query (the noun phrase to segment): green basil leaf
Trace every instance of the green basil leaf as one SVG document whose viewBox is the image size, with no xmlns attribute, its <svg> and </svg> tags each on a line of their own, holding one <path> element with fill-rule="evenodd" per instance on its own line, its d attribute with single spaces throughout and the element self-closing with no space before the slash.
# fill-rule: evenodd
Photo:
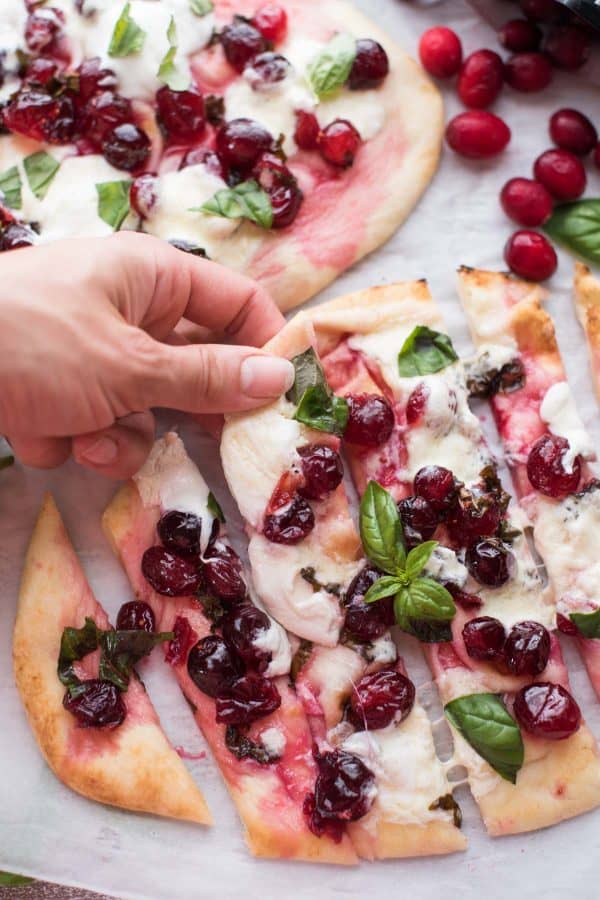
<svg viewBox="0 0 600 900">
<path fill-rule="evenodd" d="M 108 50 L 108 55 L 112 57 L 124 57 L 138 53 L 142 50 L 146 39 L 146 32 L 141 28 L 137 24 L 130 15 L 131 3 L 127 2 L 124 7 L 118 20 L 115 25 Z"/>
<path fill-rule="evenodd" d="M 421 643 L 443 643 L 452 641 L 452 629 L 449 621 L 430 621 L 418 619 L 409 619 L 410 634 L 414 635 Z"/>
<path fill-rule="evenodd" d="M 121 180 L 123 181 L 106 182 L 95 184 L 98 196 L 98 214 L 113 230 L 118 231 L 129 214 L 131 209 L 130 200 L 130 194 L 131 180 Z"/>
<path fill-rule="evenodd" d="M 90 653 L 95 651 L 98 647 L 102 632 L 91 618 L 86 617 L 85 624 L 82 628 L 66 627 L 62 633 L 57 671 L 60 681 L 66 686 L 73 686 L 79 684 L 79 680 L 73 669 L 73 663 L 82 659 Z"/>
<path fill-rule="evenodd" d="M 365 554 L 377 567 L 389 574 L 396 575 L 399 567 L 403 567 L 405 560 L 405 552 L 401 522 L 396 504 L 390 494 L 375 481 L 370 481 L 361 501 L 359 517 L 360 534 Z"/>
<path fill-rule="evenodd" d="M 195 15 L 202 17 L 213 11 L 214 7 L 212 0 L 189 0 L 190 8 Z"/>
<path fill-rule="evenodd" d="M 328 387 L 323 368 L 314 349 L 310 346 L 306 351 L 294 357 L 291 361 L 294 367 L 295 373 L 295 378 L 293 386 L 286 394 L 286 399 L 296 405 L 299 404 L 306 390 L 312 387 L 319 386 Z"/>
<path fill-rule="evenodd" d="M 329 96 L 346 83 L 356 56 L 356 40 L 350 35 L 346 33 L 339 33 L 333 37 L 320 53 L 308 64 L 307 77 L 311 88 L 319 99 Z"/>
<path fill-rule="evenodd" d="M 582 200 L 557 206 L 553 214 L 543 227 L 546 232 L 554 239 L 565 246 L 576 254 L 600 266 L 600 198 Z"/>
<path fill-rule="evenodd" d="M 226 520 L 221 507 L 211 490 L 208 495 L 207 506 L 210 513 L 220 522 L 224 524 Z"/>
<path fill-rule="evenodd" d="M 368 603 L 396 595 L 402 588 L 402 584 L 398 578 L 394 576 L 383 576 L 371 585 L 364 597 L 364 601 Z"/>
<path fill-rule="evenodd" d="M 438 541 L 428 541 L 420 544 L 410 550 L 406 559 L 405 568 L 406 575 L 412 580 L 416 578 L 422 572 L 430 558 L 434 550 L 438 545 Z"/>
<path fill-rule="evenodd" d="M 234 219 L 243 218 L 253 222 L 266 229 L 271 229 L 273 222 L 273 209 L 269 195 L 253 179 L 242 183 L 232 188 L 225 188 L 219 191 L 200 208 L 193 208 L 189 211 L 201 211 L 211 215 Z"/>
<path fill-rule="evenodd" d="M 49 154 L 44 151 L 40 151 L 25 158 L 23 162 L 25 171 L 32 193 L 39 199 L 43 199 L 46 195 L 51 183 L 60 167 L 60 163 Z"/>
<path fill-rule="evenodd" d="M 14 166 L 0 174 L 0 191 L 2 192 L 6 205 L 13 209 L 21 209 L 22 205 L 22 184 L 18 166 Z"/>
<path fill-rule="evenodd" d="M 292 659 L 290 671 L 290 682 L 294 685 L 302 669 L 311 657 L 313 648 L 313 643 L 305 639 L 301 639 L 298 647 Z"/>
<path fill-rule="evenodd" d="M 13 455 L 7 453 L 7 455 L 0 457 L 0 470 L 2 470 L 11 467 L 15 463 L 15 459 Z"/>
<path fill-rule="evenodd" d="M 319 385 L 306 389 L 294 415 L 294 419 L 314 429 L 341 436 L 346 428 L 349 412 L 347 402 L 342 398 L 336 397 L 326 388 Z"/>
<path fill-rule="evenodd" d="M 174 16 L 172 15 L 167 33 L 167 37 L 169 41 L 170 47 L 160 64 L 157 74 L 157 77 L 173 91 L 182 91 L 189 87 L 190 81 L 189 74 L 179 69 L 176 63 L 176 59 L 178 47 L 177 28 Z"/>
<path fill-rule="evenodd" d="M 396 622 L 400 628 L 410 634 L 412 634 L 412 627 L 410 619 L 406 611 L 409 602 L 408 589 L 405 587 L 399 591 L 394 600 L 394 614 Z"/>
<path fill-rule="evenodd" d="M 600 609 L 588 614 L 580 613 L 571 613 L 569 617 L 571 621 L 575 624 L 579 632 L 586 638 L 600 638 Z"/>
<path fill-rule="evenodd" d="M 491 693 L 477 693 L 460 697 L 445 705 L 445 714 L 450 722 L 481 757 L 503 778 L 514 784 L 524 759 L 524 746 L 519 726 L 509 713 L 499 697 Z"/>
<path fill-rule="evenodd" d="M 411 377 L 435 373 L 443 369 L 458 359 L 449 336 L 431 329 L 425 326 L 416 326 L 403 344 L 398 357 L 398 366 L 400 377 Z"/>
<path fill-rule="evenodd" d="M 34 879 L 28 877 L 5 872 L 0 872 L 0 887 L 15 887 L 28 885 L 33 883 Z"/>
<path fill-rule="evenodd" d="M 122 691 L 126 691 L 128 687 L 132 670 L 142 658 L 149 654 L 154 647 L 160 643 L 174 639 L 174 632 L 152 633 L 140 630 L 127 630 L 123 631 L 109 631 L 102 633 L 100 640 L 102 651 L 99 669 L 99 678 L 113 683 Z"/>
<path fill-rule="evenodd" d="M 448 590 L 435 580 L 427 577 L 415 579 L 406 589 L 408 594 L 404 611 L 407 616 L 417 619 L 439 621 L 446 621 L 452 619 L 457 611 L 452 597 Z"/>
</svg>

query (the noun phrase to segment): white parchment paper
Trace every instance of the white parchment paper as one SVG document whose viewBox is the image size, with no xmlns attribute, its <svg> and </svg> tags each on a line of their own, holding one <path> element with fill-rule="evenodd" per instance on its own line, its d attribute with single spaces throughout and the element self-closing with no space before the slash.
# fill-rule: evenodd
<svg viewBox="0 0 600 900">
<path fill-rule="evenodd" d="M 477 810 L 464 787 L 458 791 L 471 848 L 464 854 L 448 858 L 366 864 L 352 870 L 252 859 L 245 848 L 236 814 L 211 757 L 188 764 L 208 798 L 217 825 L 212 830 L 122 812 L 88 802 L 61 785 L 43 763 L 27 724 L 12 680 L 11 632 L 23 555 L 44 490 L 53 490 L 93 587 L 112 616 L 130 595 L 129 587 L 100 530 L 99 518 L 115 487 L 70 464 L 51 474 L 19 468 L 0 474 L 0 867 L 66 884 L 83 886 L 120 897 L 180 900 L 195 898 L 353 898 L 395 896 L 421 900 L 440 897 L 483 898 L 590 898 L 599 896 L 597 855 L 600 850 L 600 811 L 536 834 L 493 840 L 485 836 Z M 454 289 L 455 269 L 460 264 L 502 269 L 502 247 L 512 228 L 498 207 L 498 191 L 509 176 L 530 174 L 533 159 L 548 145 L 547 119 L 559 106 L 577 106 L 600 122 L 600 95 L 584 73 L 558 76 L 545 94 L 521 97 L 507 90 L 496 107 L 512 127 L 513 139 L 502 159 L 473 165 L 445 150 L 440 172 L 415 213 L 392 241 L 333 285 L 324 296 L 329 297 L 372 284 L 426 276 L 447 317 L 449 330 L 462 352 L 470 345 Z M 494 32 L 464 0 L 422 7 L 398 0 L 357 0 L 359 5 L 411 52 L 415 52 L 419 34 L 430 25 L 444 23 L 458 29 L 467 52 L 496 44 Z M 559 340 L 582 415 L 600 445 L 600 422 L 592 394 L 584 345 L 571 305 L 572 260 L 561 252 L 559 273 L 552 279 L 549 307 L 556 320 Z M 172 742 L 194 753 L 207 748 L 176 685 L 158 657 L 143 666 L 143 678 Z M 214 443 L 193 424 L 165 415 L 163 427 L 180 423 L 183 437 L 224 506 L 234 530 L 240 525 L 225 490 Z M 575 653 L 566 646 L 575 692 L 596 735 L 600 739 L 600 709 Z M 418 684 L 428 681 L 428 673 L 417 651 L 407 648 L 409 668 Z M 480 4 L 492 15 L 515 14 L 516 7 L 501 2 Z M 451 86 L 445 90 L 449 115 L 460 110 Z M 590 172 L 589 196 L 600 196 L 600 177 Z"/>
</svg>

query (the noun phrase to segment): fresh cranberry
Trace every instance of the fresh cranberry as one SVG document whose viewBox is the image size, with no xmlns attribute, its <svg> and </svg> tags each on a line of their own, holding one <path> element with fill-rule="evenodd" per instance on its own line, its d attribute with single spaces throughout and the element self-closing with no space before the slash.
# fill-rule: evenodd
<svg viewBox="0 0 600 900">
<path fill-rule="evenodd" d="M 105 91 L 115 91 L 118 84 L 117 76 L 112 70 L 101 67 L 101 61 L 98 57 L 82 61 L 77 71 L 79 79 L 79 94 L 80 100 L 84 103 L 97 93 Z"/>
<path fill-rule="evenodd" d="M 314 513 L 306 500 L 297 494 L 284 506 L 279 510 L 265 516 L 263 531 L 265 538 L 274 543 L 289 545 L 294 545 L 300 542 L 313 530 L 315 523 Z"/>
<path fill-rule="evenodd" d="M 287 13 L 282 7 L 274 3 L 268 3 L 257 10 L 252 19 L 252 23 L 267 41 L 277 44 L 285 38 L 287 30 Z"/>
<path fill-rule="evenodd" d="M 59 67 L 56 61 L 45 57 L 35 57 L 29 61 L 25 74 L 24 79 L 28 84 L 45 87 L 58 75 Z"/>
<path fill-rule="evenodd" d="M 448 124 L 446 130 L 446 139 L 450 147 L 456 152 L 468 158 L 486 158 L 495 156 L 504 150 L 511 138 L 510 130 L 503 120 L 488 111 L 482 110 L 472 110 L 455 116 Z"/>
<path fill-rule="evenodd" d="M 301 467 L 304 478 L 304 483 L 299 492 L 307 499 L 322 500 L 339 486 L 343 477 L 343 467 L 341 459 L 338 453 L 326 445 L 313 444 L 298 448 L 298 452 L 301 458 Z"/>
<path fill-rule="evenodd" d="M 44 10 L 31 12 L 27 18 L 25 26 L 25 39 L 28 49 L 34 53 L 40 53 L 47 49 L 61 36 L 64 25 L 64 14 L 61 10 L 51 7 L 45 7 Z"/>
<path fill-rule="evenodd" d="M 262 649 L 256 644 L 264 637 L 271 627 L 271 623 L 268 616 L 261 610 L 250 604 L 245 604 L 233 610 L 222 621 L 222 632 L 224 640 L 232 648 L 248 667 L 253 668 L 260 672 L 264 672 L 272 658 L 272 653 L 268 650 Z"/>
<path fill-rule="evenodd" d="M 120 125 L 108 132 L 103 142 L 102 149 L 103 154 L 107 161 L 116 168 L 128 171 L 134 171 L 141 168 L 147 160 L 150 154 L 150 141 L 147 135 L 133 123 L 126 123 Z"/>
<path fill-rule="evenodd" d="M 273 143 L 272 136 L 264 127 L 255 121 L 247 118 L 238 118 L 224 124 L 217 133 L 216 140 L 216 151 L 222 163 L 228 168 L 233 168 L 243 173 L 247 173 L 256 163 L 261 154 L 270 149 Z"/>
<path fill-rule="evenodd" d="M 415 699 L 415 686 L 406 676 L 392 669 L 384 669 L 374 673 L 364 675 L 354 687 L 350 700 L 348 715 L 350 721 L 357 730 L 374 730 L 384 728 L 393 722 L 397 723 L 406 718 L 412 709 Z"/>
<path fill-rule="evenodd" d="M 241 561 L 233 549 L 229 547 L 221 547 L 209 558 L 204 560 L 203 567 L 203 573 L 206 586 L 210 593 L 219 599 L 230 601 L 243 599 L 246 595 L 247 589 L 243 578 Z"/>
<path fill-rule="evenodd" d="M 154 614 L 149 604 L 142 601 L 131 601 L 122 605 L 117 615 L 116 626 L 117 630 L 139 630 L 149 632 L 155 632 L 155 619 Z"/>
<path fill-rule="evenodd" d="M 493 535 L 499 526 L 502 515 L 502 511 L 493 495 L 475 488 L 469 492 L 463 492 L 449 513 L 447 521 L 448 528 L 453 540 L 462 545 L 479 538 Z"/>
<path fill-rule="evenodd" d="M 202 520 L 196 514 L 172 510 L 163 514 L 158 522 L 157 529 L 158 534 L 164 546 L 175 553 L 192 554 L 199 553 L 202 524 Z"/>
<path fill-rule="evenodd" d="M 74 691 L 72 696 L 68 691 L 64 696 L 63 705 L 77 720 L 80 727 L 85 728 L 116 728 L 123 722 L 126 716 L 126 710 L 120 690 L 113 683 L 97 679 L 91 679 L 82 682 Z"/>
<path fill-rule="evenodd" d="M 564 21 L 569 14 L 560 3 L 555 0 L 519 0 L 519 5 L 526 17 L 534 21 L 548 23 L 554 23 Z"/>
<path fill-rule="evenodd" d="M 376 88 L 385 80 L 389 71 L 389 60 L 386 52 L 380 43 L 371 39 L 361 39 L 356 42 L 356 54 L 347 83 L 350 90 L 358 90 Z"/>
<path fill-rule="evenodd" d="M 165 661 L 171 665 L 176 666 L 185 662 L 188 652 L 195 643 L 197 639 L 197 634 L 192 628 L 188 619 L 184 616 L 177 616 L 173 624 L 172 629 L 174 636 L 165 649 Z"/>
<path fill-rule="evenodd" d="M 191 166 L 200 165 L 204 165 L 210 173 L 225 180 L 226 173 L 218 156 L 213 150 L 197 147 L 189 150 L 184 156 L 180 164 L 180 170 Z"/>
<path fill-rule="evenodd" d="M 202 94 L 195 88 L 191 87 L 183 91 L 175 91 L 164 85 L 156 94 L 157 111 L 159 120 L 171 138 L 176 140 L 191 141 L 199 139 L 205 130 L 204 101 Z"/>
<path fill-rule="evenodd" d="M 545 186 L 556 199 L 566 202 L 579 198 L 584 192 L 587 181 L 585 170 L 582 161 L 572 153 L 563 149 L 550 149 L 541 154 L 536 160 L 534 166 L 534 177 Z"/>
<path fill-rule="evenodd" d="M 120 125 L 125 124 L 131 120 L 133 113 L 131 101 L 112 91 L 107 91 L 98 92 L 89 100 L 84 109 L 82 115 L 83 131 L 88 139 L 98 144 L 102 143 L 108 132 Z"/>
<path fill-rule="evenodd" d="M 305 150 L 315 150 L 318 146 L 320 131 L 319 123 L 316 116 L 312 113 L 301 110 L 296 112 L 296 123 L 294 139 L 299 148 Z"/>
<path fill-rule="evenodd" d="M 75 130 L 75 111 L 72 98 L 65 93 L 57 98 L 38 90 L 22 91 L 13 96 L 3 111 L 3 122 L 9 130 L 40 141 L 59 144 L 70 142 Z"/>
<path fill-rule="evenodd" d="M 217 635 L 208 635 L 199 641 L 190 651 L 187 662 L 188 673 L 193 682 L 202 692 L 211 697 L 216 697 L 221 690 L 226 690 L 239 678 L 243 671 L 243 664 L 231 650 L 222 638 Z"/>
<path fill-rule="evenodd" d="M 438 515 L 425 498 L 418 496 L 412 496 L 399 501 L 398 507 L 407 546 L 411 548 L 432 538 L 438 524 Z"/>
<path fill-rule="evenodd" d="M 253 176 L 262 188 L 268 193 L 273 213 L 272 228 L 283 228 L 289 226 L 297 216 L 303 200 L 303 195 L 295 177 L 286 165 L 275 154 L 267 152 L 261 155 L 252 172 Z"/>
<path fill-rule="evenodd" d="M 35 242 L 36 234 L 29 226 L 23 224 L 15 223 L 7 226 L 0 234 L 0 252 L 2 252 L 24 248 L 32 246 Z"/>
<path fill-rule="evenodd" d="M 414 477 L 414 490 L 417 495 L 424 498 L 439 513 L 445 512 L 453 505 L 456 495 L 456 485 L 454 477 L 450 470 L 441 466 L 431 465 L 420 468 Z"/>
<path fill-rule="evenodd" d="M 346 751 L 338 749 L 318 756 L 319 773 L 315 785 L 315 793 L 306 798 L 303 811 L 308 815 L 308 824 L 312 831 L 319 836 L 327 832 L 329 824 L 355 821 L 363 817 L 371 808 L 375 795 L 375 779 L 373 774 L 360 758 Z M 337 840 L 341 839 L 341 832 L 337 831 Z"/>
<path fill-rule="evenodd" d="M 421 63 L 428 73 L 437 78 L 449 78 L 457 74 L 460 68 L 462 60 L 462 46 L 459 38 L 453 30 L 442 26 L 429 28 L 421 37 L 419 44 L 419 55 Z"/>
<path fill-rule="evenodd" d="M 462 636 L 467 654 L 474 659 L 486 661 L 493 661 L 502 658 L 506 635 L 503 624 L 497 619 L 486 615 L 469 620 L 462 629 Z"/>
<path fill-rule="evenodd" d="M 466 554 L 466 564 L 471 576 L 481 584 L 491 587 L 499 587 L 506 583 L 514 572 L 515 560 L 513 553 L 503 542 L 496 538 L 488 538 L 469 545 Z"/>
<path fill-rule="evenodd" d="M 524 621 L 514 625 L 508 635 L 505 646 L 505 661 L 511 673 L 518 676 L 538 676 L 546 667 L 549 659 L 551 646 L 550 635 L 544 626 L 534 621 Z"/>
<path fill-rule="evenodd" d="M 527 473 L 529 480 L 534 488 L 547 496 L 558 498 L 577 491 L 581 475 L 581 467 L 579 457 L 575 458 L 571 472 L 567 472 L 563 461 L 565 455 L 569 448 L 569 441 L 564 437 L 548 433 L 540 437 L 530 450 L 527 462 Z"/>
<path fill-rule="evenodd" d="M 236 16 L 231 24 L 227 25 L 222 29 L 220 38 L 226 58 L 232 67 L 241 72 L 252 58 L 267 49 L 267 41 L 258 29 L 241 17 Z"/>
<path fill-rule="evenodd" d="M 545 40 L 544 49 L 555 67 L 563 70 L 574 71 L 582 67 L 590 57 L 591 47 L 591 40 L 587 31 L 576 24 L 570 24 L 563 27 L 551 29 Z"/>
<path fill-rule="evenodd" d="M 541 91 L 549 85 L 553 76 L 552 66 L 547 56 L 538 52 L 523 52 L 512 55 L 506 62 L 504 72 L 506 82 L 515 90 L 528 93 Z"/>
<path fill-rule="evenodd" d="M 394 427 L 394 413 L 388 402 L 381 396 L 370 394 L 355 394 L 347 396 L 349 415 L 344 437 L 350 443 L 367 447 L 378 447 L 385 443 L 391 435 Z"/>
<path fill-rule="evenodd" d="M 133 208 L 139 217 L 144 219 L 150 216 L 157 202 L 158 198 L 157 189 L 158 181 L 156 176 L 149 174 L 145 174 L 135 178 L 131 184 L 130 193 L 130 201 Z"/>
<path fill-rule="evenodd" d="M 498 54 L 490 50 L 482 49 L 473 53 L 466 58 L 461 68 L 457 87 L 459 96 L 466 107 L 477 108 L 483 108 L 493 104 L 502 89 L 504 78 L 503 62 Z"/>
<path fill-rule="evenodd" d="M 251 75 L 250 82 L 254 89 L 259 89 L 264 85 L 269 85 L 284 81 L 290 70 L 290 63 L 283 55 L 270 51 L 265 51 L 251 60 Z"/>
<path fill-rule="evenodd" d="M 550 135 L 554 143 L 559 147 L 579 156 L 585 156 L 593 150 L 598 140 L 598 133 L 591 121 L 585 115 L 574 109 L 564 108 L 555 112 L 550 119 Z"/>
<path fill-rule="evenodd" d="M 577 636 L 579 632 L 575 623 L 561 613 L 557 613 L 556 620 L 557 627 L 560 632 L 571 637 Z"/>
<path fill-rule="evenodd" d="M 167 596 L 182 596 L 196 593 L 202 585 L 202 577 L 198 563 L 192 559 L 183 557 L 175 554 L 161 546 L 154 546 L 146 550 L 143 556 L 141 565 L 143 575 L 157 593 Z"/>
<path fill-rule="evenodd" d="M 514 702 L 514 713 L 519 723 L 531 734 L 549 740 L 560 740 L 569 737 L 579 729 L 581 722 L 581 712 L 577 703 L 570 693 L 561 685 L 547 682 L 538 682 L 523 688 L 516 694 Z"/>
<path fill-rule="evenodd" d="M 276 711 L 281 706 L 281 697 L 274 682 L 259 675 L 250 673 L 239 678 L 226 688 L 222 688 L 216 698 L 216 721 L 223 724 L 240 726 L 247 725 Z"/>
<path fill-rule="evenodd" d="M 594 153 L 594 161 L 595 165 L 599 170 L 600 168 L 600 141 L 596 146 Z"/>
<path fill-rule="evenodd" d="M 345 630 L 353 637 L 362 641 L 373 641 L 382 636 L 395 621 L 392 597 L 371 603 L 365 603 L 364 596 L 368 590 L 381 576 L 381 572 L 370 566 L 365 566 L 355 577 L 348 587 L 343 602 L 345 610 Z"/>
<path fill-rule="evenodd" d="M 319 150 L 325 160 L 336 167 L 345 168 L 352 166 L 361 143 L 360 134 L 350 122 L 344 119 L 336 119 L 324 128 L 319 137 Z"/>
<path fill-rule="evenodd" d="M 547 189 L 539 182 L 524 178 L 513 178 L 504 185 L 500 195 L 501 204 L 506 214 L 518 224 L 533 227 L 542 225 L 552 216 L 553 206 L 553 199 Z"/>
<path fill-rule="evenodd" d="M 515 53 L 531 51 L 537 50 L 541 42 L 542 36 L 542 30 L 530 21 L 523 19 L 512 19 L 504 24 L 498 33 L 499 41 L 507 50 Z"/>
<path fill-rule="evenodd" d="M 543 281 L 551 277 L 556 270 L 558 263 L 557 255 L 551 243 L 542 235 L 533 231 L 521 230 L 514 233 L 506 243 L 504 251 L 504 259 L 511 270 L 520 277 L 534 282 Z"/>
</svg>

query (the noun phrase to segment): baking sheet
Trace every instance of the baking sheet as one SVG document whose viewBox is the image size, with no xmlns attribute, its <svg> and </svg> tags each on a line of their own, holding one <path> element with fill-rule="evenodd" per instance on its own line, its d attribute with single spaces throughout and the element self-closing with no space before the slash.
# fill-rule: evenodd
<svg viewBox="0 0 600 900">
<path fill-rule="evenodd" d="M 70 464 L 51 474 L 18 468 L 0 474 L 0 868 L 101 891 L 120 897 L 184 900 L 189 898 L 290 897 L 299 900 L 316 896 L 348 898 L 410 893 L 412 900 L 459 894 L 463 900 L 513 898 L 598 897 L 596 857 L 600 847 L 600 810 L 542 833 L 492 840 L 485 836 L 477 810 L 465 788 L 458 789 L 471 848 L 466 853 L 448 858 L 365 864 L 353 870 L 251 859 L 246 850 L 236 813 L 210 756 L 188 764 L 206 795 L 217 825 L 211 830 L 118 811 L 86 801 L 62 786 L 44 765 L 29 730 L 14 687 L 10 661 L 10 637 L 23 555 L 44 490 L 53 490 L 95 592 L 112 615 L 130 595 L 129 587 L 101 532 L 99 518 L 115 487 Z M 501 160 L 472 164 L 445 151 L 441 169 L 418 209 L 397 236 L 385 247 L 344 276 L 322 296 L 329 297 L 372 284 L 427 276 L 460 351 L 470 347 L 454 288 L 454 271 L 459 264 L 501 269 L 503 245 L 511 230 L 496 200 L 506 178 L 529 173 L 534 158 L 548 145 L 547 118 L 558 106 L 575 105 L 591 114 L 599 109 L 598 92 L 582 74 L 559 75 L 546 93 L 523 98 L 507 91 L 496 107 L 513 128 L 513 140 Z M 494 33 L 467 3 L 458 0 L 426 7 L 396 0 L 359 0 L 358 4 L 413 53 L 423 28 L 442 22 L 458 29 L 467 51 L 496 44 Z M 561 252 L 559 273 L 552 279 L 550 306 L 581 413 L 600 447 L 600 421 L 592 393 L 583 340 L 574 317 L 570 298 L 572 260 Z M 158 656 L 143 666 L 143 678 L 172 742 L 195 754 L 207 749 L 188 708 Z M 239 520 L 224 490 L 215 444 L 193 423 L 165 413 L 162 428 L 179 424 L 187 445 L 219 497 L 239 539 Z M 595 733 L 600 739 L 600 711 L 577 655 L 565 646 L 576 695 Z M 409 647 L 406 654 L 412 676 L 419 683 L 428 682 L 428 672 L 419 654 Z M 460 110 L 451 88 L 445 89 L 449 115 Z M 588 196 L 600 196 L 600 177 L 591 174 Z M 517 7 L 489 3 L 485 6 L 513 15 Z"/>
</svg>

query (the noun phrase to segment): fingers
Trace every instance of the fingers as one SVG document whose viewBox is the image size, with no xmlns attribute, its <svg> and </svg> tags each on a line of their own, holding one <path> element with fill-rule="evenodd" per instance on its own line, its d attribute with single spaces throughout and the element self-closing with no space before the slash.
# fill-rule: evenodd
<svg viewBox="0 0 600 900">
<path fill-rule="evenodd" d="M 80 464 L 110 478 L 125 479 L 135 474 L 144 463 L 152 447 L 155 434 L 155 423 L 153 415 L 149 412 L 131 414 L 121 419 L 112 426 L 101 431 L 76 437 L 72 440 L 72 450 L 75 460 Z"/>
<path fill-rule="evenodd" d="M 69 438 L 34 438 L 12 434 L 8 439 L 15 456 L 23 465 L 35 468 L 48 469 L 55 468 L 63 464 L 69 457 L 71 453 L 71 442 Z"/>
</svg>

